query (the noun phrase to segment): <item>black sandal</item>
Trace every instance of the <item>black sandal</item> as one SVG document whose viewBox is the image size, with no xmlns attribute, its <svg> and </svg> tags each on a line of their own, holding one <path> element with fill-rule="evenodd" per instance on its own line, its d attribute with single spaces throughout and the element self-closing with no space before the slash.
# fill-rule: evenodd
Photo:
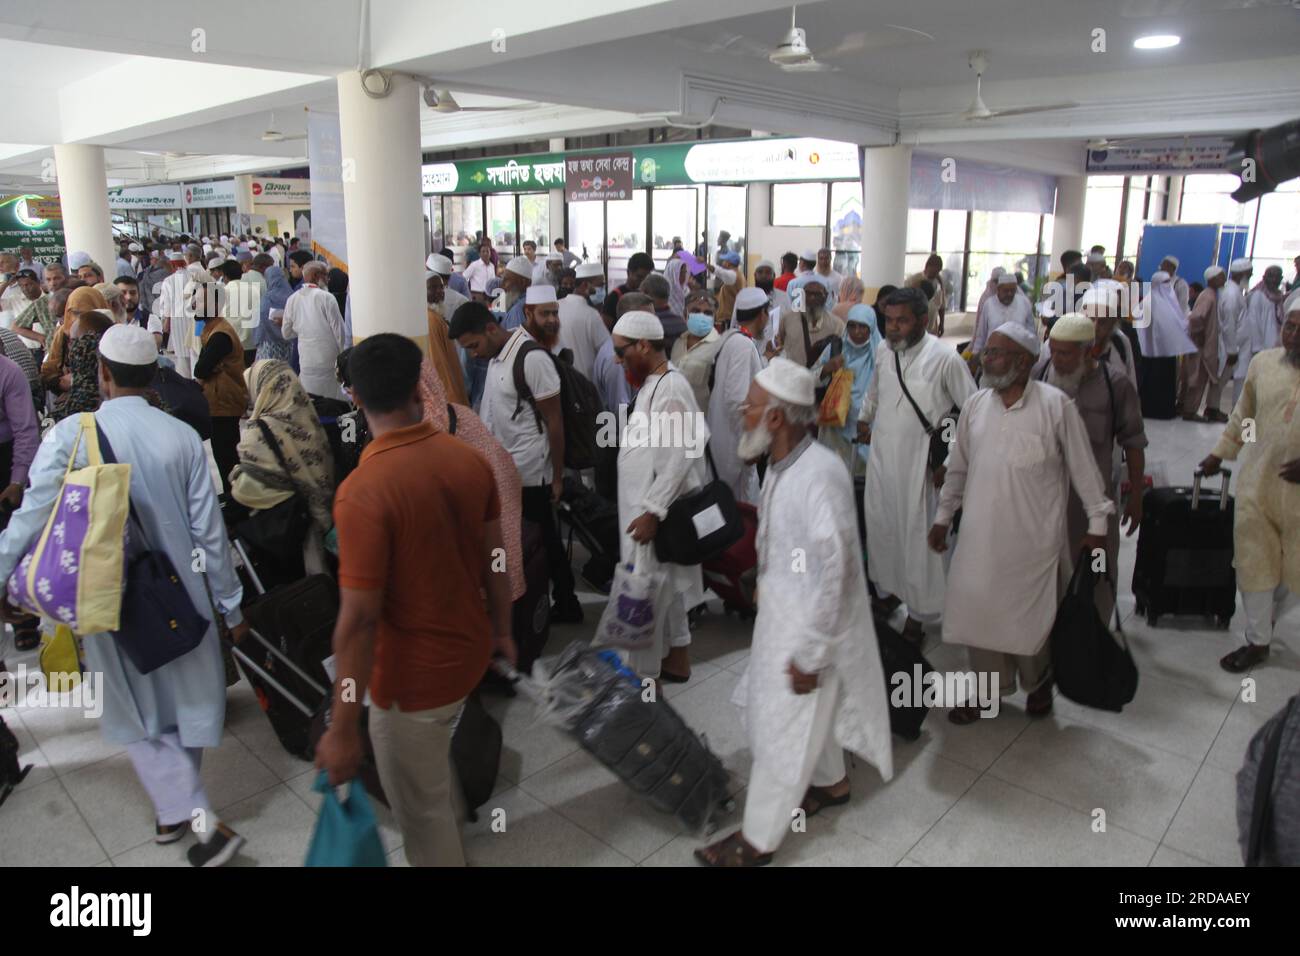
<svg viewBox="0 0 1300 956">
<path fill-rule="evenodd" d="M 851 793 L 847 792 L 838 796 L 833 795 L 828 787 L 814 786 L 809 786 L 801 806 L 804 811 L 806 819 L 814 816 L 824 808 L 843 805 L 849 802 Z"/>
<path fill-rule="evenodd" d="M 757 853 L 744 839 L 739 829 L 729 836 L 709 846 L 695 850 L 694 855 L 697 861 L 704 865 L 712 867 L 755 867 L 764 866 L 770 863 L 773 855 L 769 853 Z"/>
<path fill-rule="evenodd" d="M 664 683 L 682 684 L 688 682 L 690 678 L 690 674 L 683 676 L 662 670 L 658 680 Z"/>
</svg>

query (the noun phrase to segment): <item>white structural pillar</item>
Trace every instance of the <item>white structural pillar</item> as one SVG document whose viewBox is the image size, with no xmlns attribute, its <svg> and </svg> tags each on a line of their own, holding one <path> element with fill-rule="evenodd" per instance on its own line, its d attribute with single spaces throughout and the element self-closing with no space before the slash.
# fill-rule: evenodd
<svg viewBox="0 0 1300 956">
<path fill-rule="evenodd" d="M 354 340 L 383 332 L 401 333 L 417 341 L 427 351 L 428 326 L 424 274 L 424 238 L 419 110 L 420 86 L 413 80 L 394 72 L 388 94 L 378 100 L 366 94 L 357 71 L 337 76 L 349 288 Z"/>
<path fill-rule="evenodd" d="M 1070 250 L 1087 251 L 1082 249 L 1084 216 L 1086 193 L 1086 176 L 1058 176 L 1053 225 L 1053 235 L 1049 273 L 1059 272 L 1061 254 Z M 1113 254 L 1114 250 L 1110 249 L 1107 254 Z"/>
<path fill-rule="evenodd" d="M 114 275 L 117 255 L 113 240 L 103 150 L 101 146 L 77 144 L 54 145 L 57 180 L 66 245 L 69 253 L 80 251 L 88 253 L 109 278 Z"/>
<path fill-rule="evenodd" d="M 234 177 L 236 214 L 254 214 L 255 199 L 252 188 L 253 177 L 249 174 L 241 174 Z"/>
<path fill-rule="evenodd" d="M 870 219 L 864 223 L 859 274 L 866 288 L 866 301 L 873 301 L 875 291 L 885 284 L 900 285 L 905 277 L 905 256 L 907 236 L 912 149 L 909 144 L 888 147 L 866 148 L 863 154 L 863 209 L 870 212 Z"/>
<path fill-rule="evenodd" d="M 554 240 L 560 236 L 569 239 L 565 214 L 565 193 L 564 188 L 548 190 L 549 233 L 547 248 L 538 250 L 538 254 L 543 257 L 549 252 L 554 250 Z M 551 152 L 563 154 L 565 150 L 565 137 L 549 139 L 549 148 Z M 522 238 L 536 238 L 526 236 Z"/>
</svg>

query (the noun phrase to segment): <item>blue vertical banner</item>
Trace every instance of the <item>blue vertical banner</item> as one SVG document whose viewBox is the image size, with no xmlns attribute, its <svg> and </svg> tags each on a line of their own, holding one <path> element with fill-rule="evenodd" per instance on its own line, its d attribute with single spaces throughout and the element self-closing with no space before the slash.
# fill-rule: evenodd
<svg viewBox="0 0 1300 956">
<path fill-rule="evenodd" d="M 347 248 L 343 188 L 343 166 L 339 118 L 337 114 L 308 111 L 308 145 L 311 192 L 311 211 L 310 238 L 312 251 L 323 258 L 332 266 L 347 270 Z"/>
</svg>

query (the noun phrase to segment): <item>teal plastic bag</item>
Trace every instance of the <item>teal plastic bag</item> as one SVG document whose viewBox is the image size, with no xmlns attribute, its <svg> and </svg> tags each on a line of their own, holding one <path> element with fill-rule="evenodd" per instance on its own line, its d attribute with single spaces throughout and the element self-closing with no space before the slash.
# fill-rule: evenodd
<svg viewBox="0 0 1300 956">
<path fill-rule="evenodd" d="M 387 862 L 373 808 L 360 778 L 350 781 L 346 800 L 341 802 L 328 782 L 327 774 L 322 770 L 312 788 L 324 797 L 305 862 L 307 867 L 385 867 Z"/>
</svg>

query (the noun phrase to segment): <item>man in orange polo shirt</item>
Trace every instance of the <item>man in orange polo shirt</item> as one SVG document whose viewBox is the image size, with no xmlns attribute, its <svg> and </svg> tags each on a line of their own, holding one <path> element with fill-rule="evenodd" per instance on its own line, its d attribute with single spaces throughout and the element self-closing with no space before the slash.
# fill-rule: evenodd
<svg viewBox="0 0 1300 956">
<path fill-rule="evenodd" d="M 348 368 L 357 404 L 364 410 L 373 436 L 354 472 L 341 484 L 335 499 L 341 606 L 333 637 L 336 671 L 332 724 L 318 744 L 316 762 L 335 786 L 356 776 L 362 755 L 359 721 L 367 688 L 371 697 L 369 729 L 381 782 L 403 836 L 405 855 L 411 866 L 464 865 L 450 759 L 451 725 L 465 698 L 483 678 L 493 652 L 516 661 L 511 631 L 511 604 L 496 486 L 491 469 L 478 452 L 424 420 L 418 381 L 423 353 L 411 340 L 392 333 L 368 337 L 352 351 Z"/>
</svg>

